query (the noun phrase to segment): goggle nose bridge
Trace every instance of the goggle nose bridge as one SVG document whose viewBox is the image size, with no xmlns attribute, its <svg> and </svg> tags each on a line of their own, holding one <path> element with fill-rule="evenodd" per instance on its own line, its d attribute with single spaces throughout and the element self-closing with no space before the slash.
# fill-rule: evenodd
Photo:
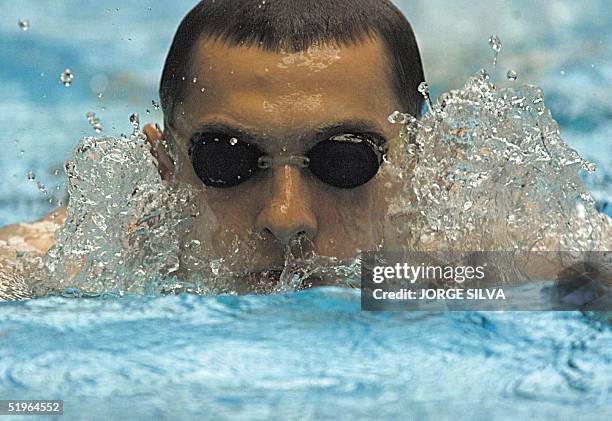
<svg viewBox="0 0 612 421">
<path fill-rule="evenodd" d="M 291 165 L 296 166 L 302 168 L 307 168 L 310 163 L 310 158 L 305 156 L 295 155 L 281 155 L 276 157 L 266 156 L 262 156 L 258 158 L 258 167 L 262 169 L 267 169 L 278 166 Z"/>
</svg>

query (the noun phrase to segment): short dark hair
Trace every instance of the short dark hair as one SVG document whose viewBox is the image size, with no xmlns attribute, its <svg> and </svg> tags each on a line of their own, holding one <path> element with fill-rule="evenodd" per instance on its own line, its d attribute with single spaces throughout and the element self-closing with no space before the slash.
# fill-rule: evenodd
<svg viewBox="0 0 612 421">
<path fill-rule="evenodd" d="M 191 52 L 196 42 L 203 36 L 223 41 L 233 46 L 258 46 L 266 51 L 277 52 L 284 50 L 291 52 L 303 51 L 316 43 L 334 42 L 339 45 L 356 45 L 366 38 L 378 35 L 386 46 L 390 70 L 393 76 L 393 86 L 404 111 L 416 116 L 420 115 L 424 99 L 417 89 L 424 77 L 419 50 L 412 28 L 402 12 L 388 0 L 203 0 L 189 12 L 178 27 L 166 60 L 160 84 L 160 99 L 167 121 L 173 122 L 174 106 L 183 95 L 181 82 L 190 81 L 189 71 Z"/>
</svg>

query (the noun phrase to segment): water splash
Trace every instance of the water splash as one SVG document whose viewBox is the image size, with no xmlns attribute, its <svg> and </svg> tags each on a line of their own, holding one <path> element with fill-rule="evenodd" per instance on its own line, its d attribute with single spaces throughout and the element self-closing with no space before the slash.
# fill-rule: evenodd
<svg viewBox="0 0 612 421">
<path fill-rule="evenodd" d="M 433 106 L 432 101 L 429 94 L 429 86 L 427 82 L 421 82 L 418 87 L 418 91 L 422 94 L 426 101 L 428 105 L 430 112 L 433 108 Z"/>
<path fill-rule="evenodd" d="M 30 26 L 30 22 L 28 20 L 24 19 L 20 19 L 19 21 L 18 19 L 18 26 L 22 31 L 26 31 L 28 30 Z"/>
<path fill-rule="evenodd" d="M 406 127 L 400 146 L 390 151 L 381 170 L 389 173 L 398 185 L 383 223 L 385 234 L 381 248 L 397 251 L 564 250 L 581 251 L 610 249 L 612 223 L 609 218 L 597 212 L 592 199 L 580 181 L 580 171 L 595 171 L 594 166 L 584 160 L 562 140 L 558 127 L 545 105 L 541 88 L 527 85 L 498 89 L 491 81 L 485 70 L 469 79 L 463 88 L 442 94 L 435 104 L 430 100 L 426 83 L 419 90 L 429 99 L 430 109 L 420 120 L 400 112 L 393 113 L 388 120 Z M 344 260 L 315 255 L 311 238 L 299 237 L 286 246 L 284 266 L 257 273 L 244 273 L 238 264 L 245 259 L 240 250 L 256 249 L 261 239 L 254 236 L 244 245 L 236 238 L 229 253 L 220 258 L 212 252 L 213 239 L 200 231 L 217 225 L 214 212 L 198 201 L 196 188 L 187 185 L 162 182 L 140 126 L 138 115 L 129 117 L 135 132 L 129 137 L 83 138 L 66 167 L 70 197 L 67 222 L 58 234 L 58 241 L 43 260 L 43 269 L 32 284 L 34 295 L 61 294 L 68 296 L 120 295 L 126 292 L 162 294 L 185 292 L 205 294 L 290 291 L 310 285 L 329 284 L 359 286 L 359 256 Z"/>
<path fill-rule="evenodd" d="M 189 220 L 179 215 L 180 210 L 188 209 L 189 192 L 180 191 L 172 192 L 162 184 L 147 145 L 142 136 L 133 135 L 128 138 L 84 138 L 76 149 L 71 160 L 66 163 L 65 170 L 68 180 L 70 199 L 66 223 L 57 235 L 57 243 L 44 258 L 44 272 L 32 286 L 35 294 L 58 293 L 69 287 L 68 295 L 81 294 L 97 295 L 105 293 L 122 294 L 126 292 L 146 293 L 150 287 L 155 290 L 157 278 L 170 277 L 178 269 L 179 257 L 179 240 L 175 233 L 185 231 L 183 224 Z"/>
<path fill-rule="evenodd" d="M 399 112 L 401 111 L 394 111 L 393 113 L 388 116 L 388 121 L 392 124 L 405 124 L 407 123 L 410 116 L 411 115 L 404 113 Z"/>
<path fill-rule="evenodd" d="M 492 35 L 489 39 L 489 45 L 493 51 L 493 65 L 496 66 L 498 58 L 499 52 L 501 51 L 502 45 L 501 39 L 496 35 Z"/>
<path fill-rule="evenodd" d="M 490 80 L 487 73 L 482 71 L 469 79 L 463 88 L 443 95 L 438 103 L 418 123 L 406 126 L 405 149 L 413 158 L 402 163 L 402 172 L 413 175 L 404 182 L 403 193 L 396 197 L 389 216 L 390 236 L 402 238 L 394 244 L 400 250 L 533 250 L 562 250 L 573 251 L 610 250 L 611 219 L 598 213 L 589 194 L 580 181 L 580 170 L 593 171 L 594 166 L 584 160 L 562 140 L 558 126 L 545 106 L 542 89 L 527 85 L 499 90 Z"/>
<path fill-rule="evenodd" d="M 100 133 L 103 131 L 103 127 L 101 124 L 100 120 L 96 116 L 94 112 L 89 112 L 85 115 L 89 123 L 96 133 Z"/>
<path fill-rule="evenodd" d="M 71 86 L 72 83 L 74 79 L 74 75 L 73 72 L 69 69 L 65 69 L 60 75 L 60 81 L 67 87 Z"/>
<path fill-rule="evenodd" d="M 140 126 L 139 115 L 138 113 L 134 113 L 130 115 L 130 124 L 133 128 L 135 133 L 140 132 Z"/>
</svg>

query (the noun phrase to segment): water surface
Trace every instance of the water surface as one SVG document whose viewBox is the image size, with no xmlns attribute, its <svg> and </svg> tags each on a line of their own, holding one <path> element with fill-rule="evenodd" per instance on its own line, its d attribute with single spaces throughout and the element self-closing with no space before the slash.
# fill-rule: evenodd
<svg viewBox="0 0 612 421">
<path fill-rule="evenodd" d="M 0 397 L 65 399 L 63 419 L 134 419 L 185 419 L 198 417 L 232 419 L 352 419 L 356 418 L 399 419 L 577 419 L 609 420 L 611 395 L 612 333 L 609 326 L 576 312 L 540 312 L 370 313 L 360 311 L 359 293 L 348 289 L 324 288 L 282 295 L 239 297 L 232 296 L 204 297 L 188 295 L 165 297 L 128 296 L 122 299 L 95 300 L 52 298 L 0 305 Z"/>
</svg>

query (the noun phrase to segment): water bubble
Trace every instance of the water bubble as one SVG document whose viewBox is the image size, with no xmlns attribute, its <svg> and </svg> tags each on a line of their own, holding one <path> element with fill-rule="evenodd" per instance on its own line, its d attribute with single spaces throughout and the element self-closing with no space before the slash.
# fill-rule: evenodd
<svg viewBox="0 0 612 421">
<path fill-rule="evenodd" d="M 101 124 L 99 119 L 96 117 L 94 112 L 88 112 L 86 115 L 88 121 L 96 133 L 100 133 L 104 130 Z"/>
<path fill-rule="evenodd" d="M 155 110 L 159 110 L 160 109 L 160 105 L 159 102 L 158 102 L 154 100 L 151 101 L 153 107 Z"/>
<path fill-rule="evenodd" d="M 582 200 L 586 203 L 590 205 L 594 205 L 595 201 L 592 196 L 588 193 L 580 193 L 580 195 L 579 195 L 581 199 Z"/>
<path fill-rule="evenodd" d="M 135 131 L 138 131 L 140 128 L 139 117 L 138 113 L 132 113 L 129 118 L 131 126 L 133 127 Z"/>
<path fill-rule="evenodd" d="M 508 70 L 507 74 L 507 78 L 511 81 L 514 81 L 518 79 L 518 75 L 516 71 L 511 69 L 512 70 Z"/>
<path fill-rule="evenodd" d="M 215 260 L 210 262 L 210 267 L 212 272 L 215 276 L 219 275 L 220 265 L 221 267 L 221 263 L 219 260 Z"/>
<path fill-rule="evenodd" d="M 23 31 L 27 31 L 29 28 L 30 24 L 28 20 L 24 19 L 20 19 L 18 22 L 18 27 Z"/>
<path fill-rule="evenodd" d="M 482 81 L 488 81 L 490 80 L 490 76 L 487 70 L 483 68 L 479 71 L 479 76 Z"/>
<path fill-rule="evenodd" d="M 420 83 L 418 87 L 418 91 L 423 95 L 427 102 L 430 110 L 431 111 L 433 110 L 433 106 L 429 93 L 429 87 L 427 82 L 424 81 Z"/>
<path fill-rule="evenodd" d="M 488 41 L 490 46 L 494 53 L 493 64 L 495 66 L 497 62 L 499 52 L 500 52 L 502 47 L 502 43 L 500 39 L 497 35 L 491 35 L 491 36 Z"/>
<path fill-rule="evenodd" d="M 491 47 L 495 52 L 499 52 L 501 50 L 502 44 L 500 38 L 496 35 L 491 35 L 488 42 Z"/>
<path fill-rule="evenodd" d="M 65 85 L 63 86 L 69 87 L 73 81 L 74 79 L 74 75 L 70 69 L 66 69 L 61 73 L 60 77 L 60 81 Z"/>
<path fill-rule="evenodd" d="M 403 114 L 398 111 L 393 111 L 387 118 L 391 124 L 396 124 L 401 114 Z"/>
<path fill-rule="evenodd" d="M 197 77 L 194 77 L 192 80 L 193 83 L 197 83 L 198 80 Z"/>
<path fill-rule="evenodd" d="M 594 173 L 597 169 L 597 164 L 596 164 L 592 162 L 587 162 L 584 167 L 588 173 Z"/>
<path fill-rule="evenodd" d="M 404 114 L 397 110 L 388 116 L 388 121 L 392 124 L 401 124 L 405 123 L 405 121 Z"/>
<path fill-rule="evenodd" d="M 235 145 L 238 143 L 238 139 L 236 138 L 231 138 L 230 141 L 230 145 L 234 146 Z"/>
<path fill-rule="evenodd" d="M 429 87 L 427 83 L 428 82 L 421 82 L 418 87 L 418 91 L 424 96 L 428 95 L 429 93 Z"/>
</svg>

